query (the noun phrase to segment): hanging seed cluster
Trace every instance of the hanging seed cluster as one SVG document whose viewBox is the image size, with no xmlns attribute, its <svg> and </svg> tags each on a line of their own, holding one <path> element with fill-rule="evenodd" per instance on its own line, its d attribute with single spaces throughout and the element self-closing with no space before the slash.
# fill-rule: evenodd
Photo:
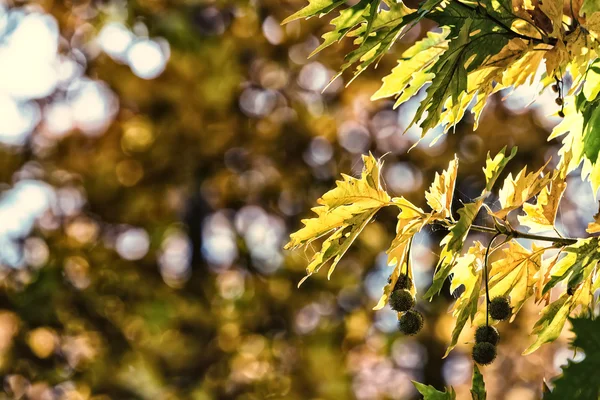
<svg viewBox="0 0 600 400">
<path fill-rule="evenodd" d="M 414 309 L 416 301 L 410 290 L 413 286 L 413 282 L 409 276 L 405 274 L 401 274 L 399 277 L 389 298 L 390 307 L 394 310 L 402 314 L 399 319 L 398 323 L 400 332 L 406 335 L 413 335 L 417 333 L 422 329 L 424 321 L 423 316 L 420 312 Z"/>
</svg>

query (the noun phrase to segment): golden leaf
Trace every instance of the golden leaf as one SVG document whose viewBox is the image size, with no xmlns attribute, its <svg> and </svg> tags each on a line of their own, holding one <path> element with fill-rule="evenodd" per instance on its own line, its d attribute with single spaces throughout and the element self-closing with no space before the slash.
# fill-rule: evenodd
<svg viewBox="0 0 600 400">
<path fill-rule="evenodd" d="M 329 277 L 339 261 L 356 238 L 381 207 L 389 205 L 390 197 L 381 187 L 380 176 L 382 163 L 377 161 L 371 154 L 363 157 L 364 166 L 360 179 L 344 175 L 342 180 L 336 182 L 336 187 L 323 195 L 317 202 L 321 205 L 312 209 L 318 217 L 302 220 L 305 226 L 296 232 L 290 235 L 290 241 L 284 248 L 293 249 L 310 244 L 313 240 L 331 234 L 323 243 L 320 250 L 314 254 L 307 269 L 307 277 L 318 271 L 326 262 L 333 261 L 329 271 Z"/>
<path fill-rule="evenodd" d="M 440 174 L 436 172 L 434 180 L 429 190 L 425 194 L 426 199 L 428 204 L 439 218 L 444 219 L 451 216 L 451 206 L 456 182 L 458 167 L 458 160 L 456 156 L 450 163 L 447 169 Z"/>
<path fill-rule="evenodd" d="M 509 296 L 511 304 L 513 308 L 513 315 L 517 313 L 524 303 L 534 292 L 535 284 L 539 278 L 537 273 L 540 269 L 542 262 L 542 256 L 544 249 L 539 249 L 534 246 L 533 251 L 528 250 L 513 239 L 509 244 L 508 248 L 504 249 L 505 257 L 493 263 L 490 272 L 490 278 L 489 283 L 490 291 L 490 298 L 501 296 Z"/>
</svg>

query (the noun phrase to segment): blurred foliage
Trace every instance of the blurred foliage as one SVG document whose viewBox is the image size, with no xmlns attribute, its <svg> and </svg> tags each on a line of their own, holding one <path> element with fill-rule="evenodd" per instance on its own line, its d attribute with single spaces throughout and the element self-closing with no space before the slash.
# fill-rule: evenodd
<svg viewBox="0 0 600 400">
<path fill-rule="evenodd" d="M 308 260 L 301 254 L 283 254 L 282 246 L 320 195 L 333 185 L 340 171 L 358 173 L 361 153 L 387 154 L 382 178 L 388 190 L 421 206 L 425 187 L 457 154 L 461 161 L 456 196 L 465 203 L 477 197 L 485 185 L 480 173 L 488 149 L 495 155 L 504 145 L 519 145 L 520 152 L 506 170 L 516 171 L 525 164 L 540 168 L 546 156 L 557 153 L 559 144 L 545 141 L 556 120 L 543 105 L 554 104 L 552 95 L 540 97 L 538 105 L 525 109 L 533 89 L 502 102 L 503 91 L 491 97 L 476 134 L 467 116 L 452 133 L 429 148 L 427 140 L 407 154 L 422 132 L 412 129 L 402 135 L 418 105 L 410 101 L 393 110 L 393 101 L 370 102 L 383 74 L 393 67 L 395 57 L 387 57 L 344 89 L 349 77 L 343 76 L 322 92 L 350 47 L 337 43 L 308 61 L 329 21 L 317 18 L 280 27 L 280 21 L 302 6 L 302 1 L 103 0 L 65 1 L 8 2 L 4 11 L 49 16 L 58 22 L 57 56 L 73 59 L 82 77 L 98 84 L 103 97 L 76 107 L 72 84 L 57 85 L 51 93 L 18 103 L 37 106 L 41 116 L 20 142 L 0 145 L 0 251 L 0 374 L 4 377 L 1 398 L 12 399 L 409 399 L 418 397 L 410 379 L 441 389 L 452 384 L 459 399 L 469 395 L 471 371 L 469 336 L 460 337 L 454 354 L 442 360 L 454 321 L 447 311 L 452 300 L 448 282 L 434 302 L 418 301 L 427 323 L 417 337 L 406 340 L 396 332 L 395 314 L 388 309 L 371 312 L 389 274 L 382 253 L 393 237 L 396 216 L 383 210 L 338 264 L 336 280 L 316 276 L 296 290 Z M 533 399 L 540 396 L 542 378 L 556 375 L 558 366 L 570 355 L 565 338 L 533 355 L 519 356 L 540 309 L 528 302 L 514 323 L 504 326 L 499 360 L 484 371 L 489 399 Z M 169 60 L 164 71 L 151 80 L 136 76 L 136 65 L 112 53 L 100 39 L 106 26 L 119 23 L 139 38 L 156 38 Z M 573 235 L 581 233 L 596 203 L 586 186 L 574 180 L 559 213 L 564 228 Z M 428 230 L 414 240 L 415 281 L 420 290 L 429 286 L 442 232 Z M 397 56 L 433 26 L 425 20 L 389 51 Z M 26 62 L 3 78 L 3 83 L 35 81 Z M 71 106 L 73 123 L 63 130 L 56 127 L 56 106 Z M 26 42 L 28 56 L 35 56 L 40 42 Z"/>
</svg>

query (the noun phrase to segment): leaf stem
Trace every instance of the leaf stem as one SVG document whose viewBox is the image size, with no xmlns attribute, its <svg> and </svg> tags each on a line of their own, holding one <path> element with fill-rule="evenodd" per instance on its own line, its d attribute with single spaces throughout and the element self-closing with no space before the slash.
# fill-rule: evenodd
<svg viewBox="0 0 600 400">
<path fill-rule="evenodd" d="M 522 232 L 508 227 L 507 226 L 506 231 L 500 230 L 494 227 L 489 227 L 477 225 L 471 225 L 471 229 L 476 231 L 495 234 L 498 233 L 505 234 L 511 238 L 520 238 L 550 242 L 561 245 L 571 245 L 577 243 L 577 239 L 573 238 L 568 238 L 552 237 Z"/>
<path fill-rule="evenodd" d="M 488 244 L 485 255 L 484 262 L 484 276 L 485 282 L 486 304 L 486 326 L 489 326 L 489 306 L 490 302 L 489 295 L 489 281 L 488 264 L 488 260 L 490 249 L 494 241 L 498 236 L 502 234 L 501 232 L 496 232 Z"/>
</svg>

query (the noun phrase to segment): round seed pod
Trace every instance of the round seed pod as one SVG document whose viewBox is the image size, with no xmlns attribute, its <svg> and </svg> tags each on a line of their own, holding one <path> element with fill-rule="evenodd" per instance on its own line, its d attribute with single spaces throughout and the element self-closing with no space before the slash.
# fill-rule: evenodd
<svg viewBox="0 0 600 400">
<path fill-rule="evenodd" d="M 399 329 L 403 334 L 408 335 L 413 335 L 419 332 L 422 328 L 424 323 L 422 314 L 415 310 L 408 310 L 399 320 Z"/>
<path fill-rule="evenodd" d="M 487 365 L 492 363 L 495 359 L 497 355 L 497 351 L 496 346 L 490 343 L 484 342 L 480 343 L 476 343 L 473 348 L 472 355 L 473 360 L 478 364 L 483 365 Z"/>
<path fill-rule="evenodd" d="M 559 97 L 555 99 L 555 103 L 560 106 L 564 105 L 563 104 L 563 99 Z"/>
<path fill-rule="evenodd" d="M 552 89 L 556 94 L 559 90 L 559 88 L 557 84 L 553 84 L 551 88 L 552 88 Z"/>
<path fill-rule="evenodd" d="M 475 343 L 489 343 L 493 345 L 497 345 L 499 341 L 500 337 L 498 330 L 492 326 L 482 325 L 477 328 L 475 335 Z"/>
<path fill-rule="evenodd" d="M 391 293 L 389 301 L 390 307 L 394 310 L 400 312 L 405 312 L 411 309 L 415 304 L 415 300 L 412 294 L 408 290 L 404 289 L 398 289 L 400 290 L 395 290 Z"/>
<path fill-rule="evenodd" d="M 564 118 L 565 116 L 564 112 L 561 110 L 558 112 L 558 116 L 561 118 Z"/>
<path fill-rule="evenodd" d="M 506 320 L 510 317 L 512 312 L 512 308 L 507 297 L 497 297 L 492 299 L 489 306 L 489 313 L 492 318 L 496 320 Z"/>
<path fill-rule="evenodd" d="M 411 288 L 413 284 L 411 278 L 407 276 L 409 275 L 404 274 L 400 274 L 396 282 L 394 289 L 394 291 L 401 289 L 409 289 Z"/>
</svg>

